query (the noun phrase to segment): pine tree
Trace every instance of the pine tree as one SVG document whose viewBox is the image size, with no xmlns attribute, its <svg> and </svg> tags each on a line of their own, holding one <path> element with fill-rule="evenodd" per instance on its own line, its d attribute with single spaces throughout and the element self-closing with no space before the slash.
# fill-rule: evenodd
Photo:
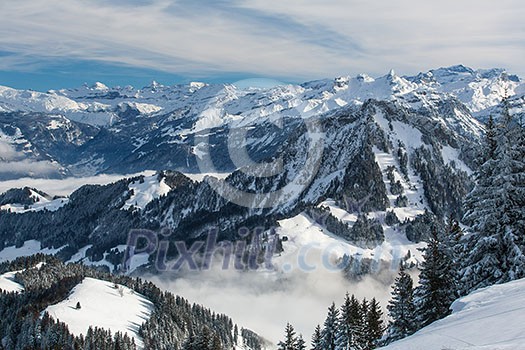
<svg viewBox="0 0 525 350">
<path fill-rule="evenodd" d="M 336 338 L 339 326 L 339 312 L 334 302 L 328 309 L 327 319 L 325 319 L 324 326 L 321 332 L 321 348 L 324 350 L 336 350 Z"/>
<path fill-rule="evenodd" d="M 284 341 L 279 342 L 278 345 L 278 350 L 296 350 L 297 348 L 297 339 L 295 331 L 293 326 L 289 323 L 287 323 L 285 330 L 285 337 Z"/>
<path fill-rule="evenodd" d="M 347 291 L 342 307 L 341 305 L 341 312 L 340 316 L 339 325 L 336 336 L 336 344 L 338 349 L 349 349 L 353 336 L 351 327 L 354 322 L 352 318 L 352 300 L 356 299 L 352 294 L 352 299 L 351 299 Z"/>
<path fill-rule="evenodd" d="M 320 325 L 317 325 L 315 329 L 314 333 L 312 336 L 311 347 L 312 345 L 312 350 L 323 350 L 322 345 L 322 334 Z"/>
<path fill-rule="evenodd" d="M 471 230 L 475 233 L 463 248 L 461 272 L 462 292 L 466 294 L 472 290 L 497 283 L 500 283 L 525 276 L 525 257 L 523 253 L 525 249 L 524 234 L 525 226 L 525 138 L 523 126 L 513 121 L 509 111 L 508 101 L 504 100 L 504 112 L 497 127 L 488 126 L 484 150 L 485 154 L 484 161 L 476 173 L 476 186 L 467 196 L 464 204 L 465 210 L 464 222 L 471 226 Z"/>
<path fill-rule="evenodd" d="M 456 292 L 455 277 L 453 273 L 453 265 L 449 251 L 441 238 L 437 233 L 437 229 L 433 229 L 427 247 L 422 249 L 423 253 L 424 261 L 421 266 L 420 279 L 420 284 L 415 290 L 418 319 L 419 319 L 419 327 L 423 327 L 450 314 L 450 306 L 456 297 Z"/>
<path fill-rule="evenodd" d="M 401 266 L 399 274 L 394 283 L 392 294 L 392 298 L 387 307 L 391 320 L 388 328 L 387 343 L 403 338 L 412 334 L 417 330 L 416 311 L 414 300 L 413 281 L 409 274 L 405 270 L 403 264 Z"/>
<path fill-rule="evenodd" d="M 490 159 L 495 159 L 496 157 L 497 141 L 496 126 L 492 115 L 490 115 L 486 127 L 485 140 L 484 151 L 481 157 L 481 164 Z"/>
<path fill-rule="evenodd" d="M 368 305 L 368 309 L 366 315 L 366 330 L 364 333 L 365 337 L 364 348 L 366 350 L 373 350 L 379 346 L 379 342 L 382 337 L 385 330 L 382 318 L 383 314 L 380 306 L 374 297 Z"/>
<path fill-rule="evenodd" d="M 297 339 L 296 346 L 295 350 L 306 350 L 307 347 L 306 346 L 305 340 L 303 338 L 302 334 L 300 334 Z"/>
<path fill-rule="evenodd" d="M 451 278 L 451 285 L 455 286 L 454 291 L 454 298 L 460 297 L 461 287 L 461 280 L 460 275 L 461 263 L 460 265 L 462 250 L 461 252 L 462 240 L 464 233 L 460 225 L 458 220 L 454 218 L 452 214 L 448 217 L 445 234 L 443 240 L 450 265 L 449 277 Z"/>
<path fill-rule="evenodd" d="M 502 175 L 507 196 L 503 219 L 503 239 L 506 250 L 505 252 L 506 264 L 508 268 L 504 276 L 504 281 L 514 280 L 525 277 L 525 166 L 525 126 L 521 122 L 513 121 L 509 111 L 508 102 L 507 100 L 505 109 L 507 117 L 506 129 L 509 145 L 508 156 L 504 160 L 505 167 Z"/>
</svg>

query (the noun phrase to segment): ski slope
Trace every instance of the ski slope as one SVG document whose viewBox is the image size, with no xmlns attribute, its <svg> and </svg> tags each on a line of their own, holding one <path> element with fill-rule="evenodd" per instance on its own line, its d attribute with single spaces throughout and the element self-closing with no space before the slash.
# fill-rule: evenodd
<svg viewBox="0 0 525 350">
<path fill-rule="evenodd" d="M 426 327 L 413 335 L 381 349 L 387 350 L 511 350 L 525 349 L 525 278 L 504 284 L 483 288 L 457 300 L 452 306 L 453 313 L 449 316 Z"/>
<path fill-rule="evenodd" d="M 126 333 L 134 338 L 137 345 L 141 348 L 143 344 L 138 334 L 139 326 L 148 319 L 154 307 L 152 303 L 141 295 L 126 287 L 122 286 L 122 297 L 113 283 L 91 278 L 86 278 L 75 287 L 67 299 L 57 304 L 49 306 L 46 310 L 52 317 L 66 323 L 70 331 L 76 335 L 85 334 L 90 326 L 108 329 L 113 333 L 119 332 Z M 75 308 L 78 301 L 82 305 L 80 310 Z"/>
</svg>

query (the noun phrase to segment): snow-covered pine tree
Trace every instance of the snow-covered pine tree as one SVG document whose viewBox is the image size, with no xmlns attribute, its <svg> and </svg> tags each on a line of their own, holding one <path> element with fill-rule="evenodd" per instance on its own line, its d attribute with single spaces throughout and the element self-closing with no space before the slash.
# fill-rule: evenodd
<svg viewBox="0 0 525 350">
<path fill-rule="evenodd" d="M 348 349 L 350 345 L 350 341 L 352 337 L 351 324 L 352 322 L 351 317 L 351 300 L 349 295 L 347 291 L 342 307 L 340 315 L 339 326 L 337 330 L 335 343 L 336 342 L 337 349 Z M 354 298 L 354 296 L 351 297 Z"/>
<path fill-rule="evenodd" d="M 311 347 L 312 350 L 323 350 L 322 345 L 322 333 L 320 325 L 317 325 L 312 336 Z"/>
<path fill-rule="evenodd" d="M 278 350 L 297 350 L 297 340 L 296 333 L 293 326 L 289 323 L 288 322 L 285 328 L 285 339 L 277 344 L 278 346 Z"/>
<path fill-rule="evenodd" d="M 404 266 L 401 265 L 399 274 L 394 283 L 392 294 L 392 298 L 387 306 L 391 319 L 392 319 L 388 327 L 386 341 L 387 344 L 396 340 L 401 339 L 414 333 L 417 329 L 416 312 L 414 300 L 413 281 L 410 275 L 405 270 Z"/>
<path fill-rule="evenodd" d="M 364 320 L 362 307 L 353 294 L 351 297 L 347 293 L 340 311 L 339 325 L 337 329 L 336 342 L 337 349 L 361 349 L 363 344 Z M 366 303 L 365 307 L 367 307 Z"/>
<path fill-rule="evenodd" d="M 296 350 L 305 350 L 307 349 L 305 340 L 303 338 L 302 334 L 298 334 L 300 335 L 297 338 L 296 346 Z"/>
<path fill-rule="evenodd" d="M 503 278 L 504 282 L 525 277 L 525 166 L 525 126 L 520 123 L 523 121 L 516 121 L 511 117 L 508 104 L 506 100 L 506 119 L 509 121 L 506 123 L 509 147 L 507 156 L 504 163 L 505 167 L 502 175 L 507 196 L 506 205 L 503 218 L 503 238 L 506 250 L 505 254 L 506 262 L 508 269 Z"/>
<path fill-rule="evenodd" d="M 471 226 L 471 230 L 474 234 L 462 248 L 463 252 L 461 262 L 461 277 L 462 293 L 465 294 L 475 289 L 507 281 L 525 276 L 524 238 L 525 224 L 525 144 L 524 126 L 512 120 L 507 100 L 504 100 L 504 112 L 496 129 L 492 124 L 487 125 L 486 139 L 483 151 L 485 155 L 483 163 L 476 173 L 476 186 L 467 196 L 464 203 L 465 213 L 463 220 L 466 224 Z"/>
<path fill-rule="evenodd" d="M 328 309 L 327 319 L 325 319 L 324 326 L 321 332 L 321 348 L 324 350 L 336 350 L 336 340 L 337 334 L 339 327 L 339 311 L 334 302 Z"/>
<path fill-rule="evenodd" d="M 449 276 L 454 281 L 450 283 L 455 286 L 454 291 L 455 289 L 454 297 L 456 298 L 460 296 L 461 292 L 460 280 L 461 256 L 461 240 L 463 239 L 464 233 L 457 219 L 451 214 L 450 214 L 447 222 L 445 234 L 443 238 L 443 243 L 445 244 L 446 252 L 449 256 L 449 260 L 451 264 Z"/>
<path fill-rule="evenodd" d="M 365 340 L 363 349 L 368 350 L 373 350 L 379 346 L 379 341 L 383 336 L 385 329 L 382 318 L 383 317 L 383 313 L 379 304 L 374 297 L 369 303 L 367 312 L 365 318 L 366 329 L 364 333 L 364 340 Z"/>
<path fill-rule="evenodd" d="M 447 246 L 443 241 L 442 236 L 438 235 L 437 229 L 433 228 L 427 247 L 422 249 L 424 260 L 422 264 L 419 279 L 420 284 L 415 290 L 418 321 L 420 327 L 423 327 L 450 314 L 450 306 L 457 296 L 455 281 L 455 275 L 453 271 L 453 263 L 451 259 L 450 251 Z"/>
</svg>

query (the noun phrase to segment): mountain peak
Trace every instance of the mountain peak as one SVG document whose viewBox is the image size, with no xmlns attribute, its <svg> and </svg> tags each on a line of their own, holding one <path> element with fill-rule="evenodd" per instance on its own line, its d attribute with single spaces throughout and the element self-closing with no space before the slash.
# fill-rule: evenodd
<svg viewBox="0 0 525 350">
<path fill-rule="evenodd" d="M 101 91 L 108 91 L 109 89 L 106 85 L 100 82 L 95 82 L 91 87 L 91 89 Z"/>
<path fill-rule="evenodd" d="M 449 72 L 460 73 L 466 73 L 473 74 L 475 71 L 471 68 L 465 66 L 461 64 L 457 65 L 456 65 L 444 68 L 442 69 L 449 71 Z"/>
<path fill-rule="evenodd" d="M 160 83 L 155 80 L 152 80 L 150 84 L 144 87 L 143 90 L 147 90 L 156 91 L 160 89 L 164 88 L 164 85 Z"/>
<path fill-rule="evenodd" d="M 376 80 L 370 76 L 369 75 L 365 73 L 360 73 L 356 78 L 358 81 L 368 83 L 373 82 Z"/>
</svg>

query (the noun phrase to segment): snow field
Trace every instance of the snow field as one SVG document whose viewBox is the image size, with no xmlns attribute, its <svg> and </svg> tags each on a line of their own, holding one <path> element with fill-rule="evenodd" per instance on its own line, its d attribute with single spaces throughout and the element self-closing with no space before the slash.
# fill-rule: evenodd
<svg viewBox="0 0 525 350">
<path fill-rule="evenodd" d="M 111 330 L 113 334 L 117 332 L 125 333 L 134 338 L 138 346 L 142 348 L 143 344 L 137 333 L 140 325 L 149 318 L 154 308 L 153 304 L 143 296 L 124 286 L 116 285 L 110 282 L 90 278 L 86 278 L 75 287 L 67 299 L 57 304 L 48 307 L 46 311 L 54 318 L 66 323 L 70 331 L 76 335 L 85 334 L 90 326 Z M 81 305 L 81 309 L 76 309 L 77 301 Z"/>
</svg>

